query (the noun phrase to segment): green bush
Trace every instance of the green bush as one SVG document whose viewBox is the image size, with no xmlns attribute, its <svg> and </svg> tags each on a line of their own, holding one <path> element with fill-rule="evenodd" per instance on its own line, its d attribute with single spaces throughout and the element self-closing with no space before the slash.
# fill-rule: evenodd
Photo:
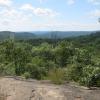
<svg viewBox="0 0 100 100">
<path fill-rule="evenodd" d="M 24 72 L 26 73 L 22 74 L 22 78 L 23 77 L 26 79 L 30 78 L 30 76 L 31 76 L 29 72 Z"/>
<path fill-rule="evenodd" d="M 100 75 L 99 78 L 97 80 L 95 85 L 99 87 L 100 87 Z"/>
<path fill-rule="evenodd" d="M 81 84 L 89 87 L 94 86 L 99 86 L 100 88 L 100 67 L 96 67 L 89 65 L 83 68 L 83 76 L 80 78 L 79 83 Z"/>
<path fill-rule="evenodd" d="M 79 80 L 82 75 L 82 69 L 84 66 L 84 65 L 77 63 L 76 64 L 68 65 L 68 67 L 66 69 L 66 80 L 73 81 L 74 81 L 78 82 Z"/>
<path fill-rule="evenodd" d="M 15 75 L 15 68 L 13 63 L 9 63 L 7 64 L 0 64 L 0 74 L 3 75 L 11 75 L 11 76 Z"/>
<path fill-rule="evenodd" d="M 27 64 L 25 70 L 26 68 L 26 72 L 29 72 L 31 76 L 31 78 L 34 78 L 39 80 L 43 78 L 46 74 L 47 72 L 45 68 L 46 67 L 39 66 L 38 64 L 34 64 L 31 63 Z"/>
</svg>

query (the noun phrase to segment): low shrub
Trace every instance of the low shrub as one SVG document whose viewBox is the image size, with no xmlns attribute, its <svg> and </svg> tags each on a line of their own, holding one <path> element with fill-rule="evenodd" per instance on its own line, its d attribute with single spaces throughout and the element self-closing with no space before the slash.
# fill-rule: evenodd
<svg viewBox="0 0 100 100">
<path fill-rule="evenodd" d="M 24 72 L 26 73 L 22 74 L 22 78 L 23 77 L 26 79 L 30 78 L 31 76 L 29 72 Z"/>
</svg>

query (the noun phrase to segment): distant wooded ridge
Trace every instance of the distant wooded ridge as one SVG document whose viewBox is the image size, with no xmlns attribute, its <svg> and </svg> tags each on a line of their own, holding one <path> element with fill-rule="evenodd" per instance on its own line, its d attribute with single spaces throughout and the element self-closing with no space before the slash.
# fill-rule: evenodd
<svg viewBox="0 0 100 100">
<path fill-rule="evenodd" d="M 43 40 L 43 38 L 56 39 L 60 39 L 70 37 L 74 37 L 84 35 L 88 35 L 92 33 L 95 33 L 97 31 L 41 31 L 27 32 L 18 32 L 4 31 L 0 31 L 0 40 L 4 40 L 7 39 L 12 38 L 20 40 L 24 40 L 25 38 L 25 40 L 30 39 L 42 38 Z"/>
</svg>

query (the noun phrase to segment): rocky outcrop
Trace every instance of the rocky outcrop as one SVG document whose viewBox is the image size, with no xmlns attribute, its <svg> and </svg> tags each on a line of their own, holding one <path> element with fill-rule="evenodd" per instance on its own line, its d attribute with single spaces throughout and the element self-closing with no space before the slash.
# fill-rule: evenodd
<svg viewBox="0 0 100 100">
<path fill-rule="evenodd" d="M 82 88 L 73 86 L 68 84 L 64 85 L 60 85 L 60 86 L 48 83 L 48 82 L 39 81 L 33 80 L 29 80 L 25 81 L 13 78 L 0 78 L 0 91 L 2 94 L 2 91 L 6 99 L 4 100 L 100 100 L 99 95 L 100 95 L 100 91 L 99 89 L 97 90 L 89 90 Z"/>
</svg>

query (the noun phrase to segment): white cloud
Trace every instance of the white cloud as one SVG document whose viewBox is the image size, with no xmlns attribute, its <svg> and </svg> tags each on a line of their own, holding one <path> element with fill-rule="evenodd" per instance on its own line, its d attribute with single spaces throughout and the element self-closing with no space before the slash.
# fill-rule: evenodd
<svg viewBox="0 0 100 100">
<path fill-rule="evenodd" d="M 9 0 L 6 3 L 5 0 L 2 0 L 2 3 L 1 0 L 0 1 L 0 8 L 1 6 L 0 11 L 0 30 L 5 30 L 20 31 L 24 30 L 22 31 L 27 31 L 37 29 L 33 26 L 37 23 L 39 22 L 37 21 L 42 19 L 39 17 L 36 16 L 40 16 L 44 16 L 41 18 L 44 20 L 44 24 L 47 20 L 51 20 L 59 13 L 57 13 L 50 9 L 44 8 L 34 8 L 32 5 L 28 4 L 25 5 L 21 7 L 21 10 L 20 7 L 17 7 L 13 5 L 14 3 Z M 45 15 L 47 19 L 44 18 Z M 50 18 L 48 17 L 54 17 L 52 18 L 48 19 Z M 36 17 L 36 21 L 34 20 Z M 8 8 L 9 6 L 9 10 Z M 37 15 L 35 16 L 33 15 Z"/>
<path fill-rule="evenodd" d="M 0 0 L 0 6 L 9 6 L 13 3 L 12 2 L 11 0 Z"/>
<path fill-rule="evenodd" d="M 53 17 L 57 15 L 58 13 L 51 10 L 52 9 L 42 8 L 37 8 L 35 9 L 34 9 L 33 13 L 38 16 L 44 16 Z"/>
<path fill-rule="evenodd" d="M 21 7 L 16 7 L 13 2 L 13 0 L 0 0 L 0 30 L 4 30 L 19 31 L 25 31 L 42 30 L 59 30 L 57 31 L 64 30 L 62 31 L 67 30 L 90 30 L 88 29 L 93 30 L 91 29 L 95 30 L 100 28 L 100 24 L 92 23 L 94 24 L 89 23 L 85 24 L 81 24 L 80 22 L 79 25 L 77 21 L 77 23 L 66 22 L 62 22 L 62 19 L 56 19 L 59 13 L 58 13 L 55 11 L 51 9 L 45 8 L 38 8 L 34 7 L 30 4 L 26 4 L 24 5 L 20 8 Z M 90 16 L 96 17 L 100 17 L 100 10 L 98 9 L 95 10 L 90 12 Z M 70 1 L 69 4 L 70 5 L 74 4 L 75 3 L 74 1 L 76 0 L 67 0 Z M 4 9 L 2 6 L 6 6 L 5 7 Z M 38 16 L 43 16 L 41 17 L 36 17 Z M 6 7 L 9 7 L 9 9 L 7 8 Z M 56 22 L 59 21 L 61 22 Z M 54 17 L 55 15 L 56 17 Z M 37 16 L 34 16 L 35 15 Z"/>
<path fill-rule="evenodd" d="M 98 30 L 100 28 L 100 24 L 94 23 L 93 24 L 89 23 L 86 24 L 77 22 L 78 23 L 74 22 L 59 22 L 54 19 L 55 20 L 50 20 L 46 22 L 42 23 L 44 22 L 35 23 L 32 21 L 33 15 L 32 16 L 23 12 L 24 11 L 20 11 L 13 9 L 5 9 L 7 10 L 2 10 L 0 13 L 0 30 L 4 30 L 19 31 L 29 31 L 44 30 L 57 31 L 55 30 L 60 31 L 64 31 L 79 30 L 77 31 L 84 30 Z M 98 14 L 98 11 L 96 11 L 96 16 L 99 15 L 100 13 Z"/>
<path fill-rule="evenodd" d="M 99 9 L 95 9 L 95 10 L 90 12 L 89 15 L 91 17 L 98 17 L 99 19 L 100 15 L 100 10 Z"/>
<path fill-rule="evenodd" d="M 87 1 L 95 5 L 100 5 L 100 0 L 89 0 Z"/>
<path fill-rule="evenodd" d="M 34 9 L 31 4 L 26 4 L 22 6 L 21 9 L 24 10 L 34 10 Z"/>
<path fill-rule="evenodd" d="M 59 14 L 51 9 L 45 8 L 37 8 L 33 7 L 31 4 L 26 4 L 21 7 L 22 10 L 31 11 L 34 15 L 39 16 L 43 16 L 43 17 L 45 16 L 49 17 L 53 17 Z"/>
<path fill-rule="evenodd" d="M 32 27 L 33 23 L 32 20 L 31 15 L 27 15 L 24 13 L 15 9 L 5 9 L 1 11 L 0 14 L 0 30 L 4 30 L 2 29 L 6 30 L 10 29 L 8 30 L 18 30 L 26 28 L 24 29 L 26 29 L 30 27 Z"/>
<path fill-rule="evenodd" d="M 39 0 L 40 3 L 42 3 L 47 0 Z"/>
<path fill-rule="evenodd" d="M 75 4 L 75 0 L 67 0 L 67 4 L 70 5 L 71 5 Z"/>
</svg>

